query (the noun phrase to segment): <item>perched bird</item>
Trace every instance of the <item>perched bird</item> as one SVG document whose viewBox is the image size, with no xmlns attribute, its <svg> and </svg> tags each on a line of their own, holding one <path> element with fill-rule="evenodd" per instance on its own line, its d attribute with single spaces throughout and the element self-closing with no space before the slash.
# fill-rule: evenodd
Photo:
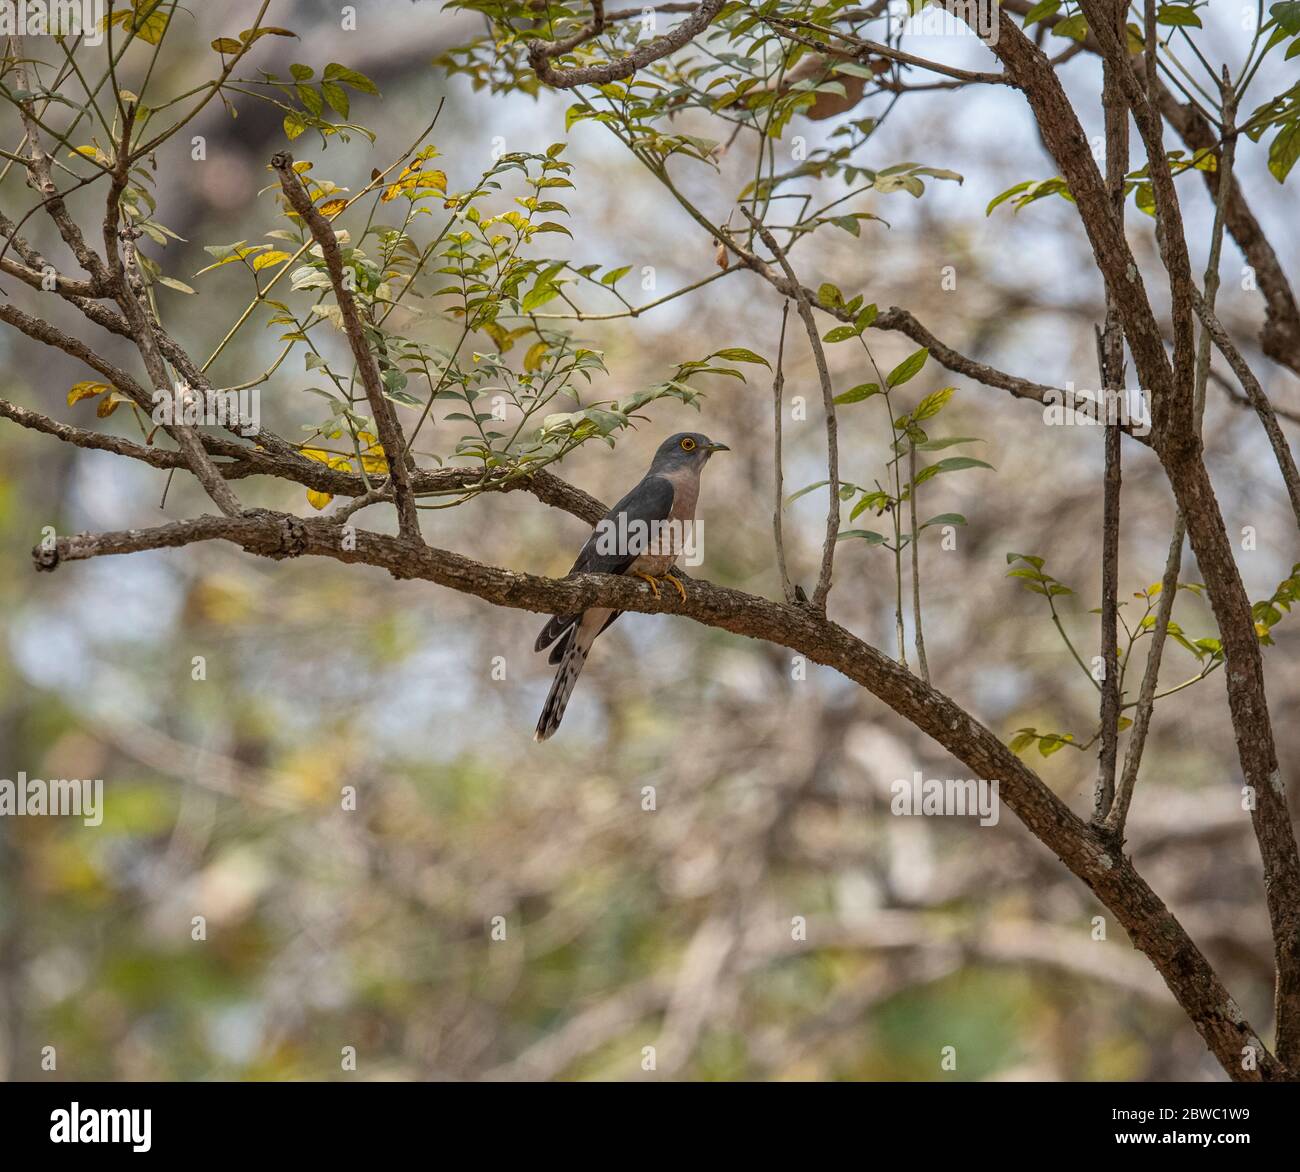
<svg viewBox="0 0 1300 1172">
<path fill-rule="evenodd" d="M 730 449 L 700 433 L 678 433 L 661 443 L 644 478 L 606 514 L 583 546 L 570 572 L 633 574 L 645 580 L 657 599 L 659 579 L 671 584 L 685 600 L 684 586 L 670 572 L 683 551 L 683 539 L 694 520 L 702 469 L 713 453 Z M 538 637 L 534 649 L 539 652 L 554 643 L 548 662 L 559 667 L 537 724 L 534 740 L 545 741 L 557 731 L 569 699 L 595 638 L 617 619 L 621 611 L 594 607 L 583 612 L 553 616 Z"/>
</svg>

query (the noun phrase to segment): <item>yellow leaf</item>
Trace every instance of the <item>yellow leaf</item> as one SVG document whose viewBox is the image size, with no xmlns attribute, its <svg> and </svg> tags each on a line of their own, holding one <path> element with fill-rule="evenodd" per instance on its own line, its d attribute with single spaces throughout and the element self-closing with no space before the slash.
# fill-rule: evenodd
<svg viewBox="0 0 1300 1172">
<path fill-rule="evenodd" d="M 1259 638 L 1266 638 L 1269 634 L 1269 629 L 1267 625 L 1262 622 L 1257 622 L 1254 624 L 1255 632 Z"/>
<path fill-rule="evenodd" d="M 101 382 L 83 381 L 73 385 L 67 393 L 67 404 L 71 406 L 83 399 L 96 396 L 110 389 L 108 385 Z"/>
<path fill-rule="evenodd" d="M 274 250 L 258 254 L 251 263 L 255 272 L 282 263 L 290 258 L 290 253 L 279 250 Z"/>
<path fill-rule="evenodd" d="M 543 340 L 534 344 L 526 353 L 523 366 L 525 372 L 534 372 L 542 366 L 543 360 L 549 345 Z"/>
<path fill-rule="evenodd" d="M 358 440 L 362 447 L 362 465 L 366 472 L 383 473 L 388 472 L 388 463 L 382 446 L 376 437 L 366 432 L 358 432 Z"/>
<path fill-rule="evenodd" d="M 307 501 L 314 508 L 318 510 L 323 510 L 333 500 L 333 495 L 325 492 L 310 489 L 307 493 Z"/>
<path fill-rule="evenodd" d="M 122 10 L 114 13 L 104 23 L 105 28 L 109 22 L 120 25 L 126 30 L 134 30 L 135 35 L 151 45 L 158 45 L 168 24 L 169 13 L 158 11 L 158 6 L 151 4 L 141 7 L 139 0 L 135 0 L 135 10 Z"/>
<path fill-rule="evenodd" d="M 331 217 L 340 213 L 348 207 L 348 200 L 344 198 L 333 198 L 320 205 L 320 210 L 323 215 Z"/>
</svg>

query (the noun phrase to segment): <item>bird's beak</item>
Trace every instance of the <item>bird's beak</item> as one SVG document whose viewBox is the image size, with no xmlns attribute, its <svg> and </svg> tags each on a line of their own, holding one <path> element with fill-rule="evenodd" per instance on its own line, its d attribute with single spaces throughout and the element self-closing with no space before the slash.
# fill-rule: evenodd
<svg viewBox="0 0 1300 1172">
<path fill-rule="evenodd" d="M 707 446 L 706 451 L 711 454 L 720 451 L 729 451 L 731 450 L 727 445 L 722 443 L 712 442 Z"/>
</svg>

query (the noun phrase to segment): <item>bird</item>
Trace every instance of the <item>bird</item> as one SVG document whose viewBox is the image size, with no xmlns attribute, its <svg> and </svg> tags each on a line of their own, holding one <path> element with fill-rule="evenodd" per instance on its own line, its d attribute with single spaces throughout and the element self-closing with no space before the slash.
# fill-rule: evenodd
<svg viewBox="0 0 1300 1172">
<path fill-rule="evenodd" d="M 580 551 L 569 574 L 589 572 L 637 576 L 645 580 L 655 597 L 659 598 L 659 580 L 672 585 L 685 601 L 686 593 L 681 581 L 670 573 L 683 551 L 683 535 L 693 525 L 702 469 L 715 452 L 730 450 L 728 446 L 697 432 L 681 432 L 668 437 L 660 445 L 644 478 L 606 513 Z M 548 740 L 559 727 L 569 699 L 595 639 L 623 612 L 601 607 L 584 611 L 552 616 L 536 640 L 535 652 L 552 647 L 547 663 L 559 667 L 536 726 L 534 741 Z"/>
</svg>

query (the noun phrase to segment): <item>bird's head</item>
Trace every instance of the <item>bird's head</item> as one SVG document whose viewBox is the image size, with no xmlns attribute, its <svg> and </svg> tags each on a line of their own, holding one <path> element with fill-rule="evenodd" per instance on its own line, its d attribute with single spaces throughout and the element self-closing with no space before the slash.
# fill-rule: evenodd
<svg viewBox="0 0 1300 1172">
<path fill-rule="evenodd" d="M 656 453 L 650 469 L 651 473 L 683 468 L 702 468 L 714 452 L 730 450 L 727 445 L 714 441 L 702 433 L 685 432 L 672 435 L 662 443 Z"/>
</svg>

